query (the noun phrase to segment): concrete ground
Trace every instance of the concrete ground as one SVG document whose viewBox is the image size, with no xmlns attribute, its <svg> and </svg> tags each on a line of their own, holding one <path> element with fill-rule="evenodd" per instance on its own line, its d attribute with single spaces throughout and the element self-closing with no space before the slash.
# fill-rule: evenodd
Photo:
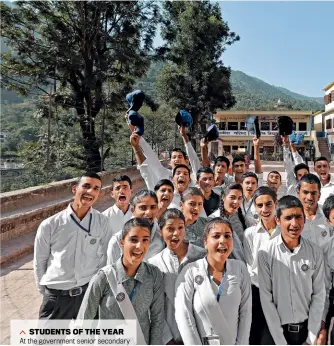
<svg viewBox="0 0 334 346">
<path fill-rule="evenodd" d="M 1 292 L 0 304 L 1 308 L 0 342 L 0 344 L 10 345 L 10 319 L 37 319 L 39 309 L 41 302 L 41 296 L 38 292 L 35 285 L 33 270 L 33 254 L 28 254 L 1 270 L 0 284 Z M 281 173 L 283 180 L 283 184 L 279 191 L 279 197 L 283 196 L 285 192 L 285 180 L 286 176 L 284 169 L 283 162 L 263 162 L 264 181 L 266 181 L 268 173 L 272 170 L 276 170 Z M 105 210 L 108 206 L 105 203 L 97 208 L 101 211 Z M 249 170 L 253 170 L 252 165 Z"/>
</svg>

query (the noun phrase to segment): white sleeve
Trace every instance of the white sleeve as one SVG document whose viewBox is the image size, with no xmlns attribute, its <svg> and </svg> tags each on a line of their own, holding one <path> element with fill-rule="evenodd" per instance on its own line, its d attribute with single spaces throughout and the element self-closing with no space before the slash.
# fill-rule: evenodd
<svg viewBox="0 0 334 346">
<path fill-rule="evenodd" d="M 239 319 L 237 336 L 236 345 L 248 345 L 249 341 L 250 331 L 252 319 L 252 300 L 251 281 L 245 265 L 241 261 L 241 300 L 239 308 Z"/>
<path fill-rule="evenodd" d="M 147 189 L 153 191 L 155 186 L 159 180 L 154 171 L 154 164 L 151 162 L 150 164 L 150 159 L 146 159 L 140 166 L 138 164 L 137 169 L 139 169 L 141 175 L 145 182 Z"/>
<path fill-rule="evenodd" d="M 284 166 L 286 174 L 286 186 L 288 187 L 295 184 L 296 183 L 296 179 L 294 173 L 293 167 L 294 167 L 293 163 L 290 157 L 290 151 L 288 147 L 283 146 L 283 158 Z"/>
<path fill-rule="evenodd" d="M 122 254 L 122 250 L 120 246 L 120 231 L 112 236 L 109 242 L 107 252 L 107 265 L 109 265 L 116 262 L 121 256 Z"/>
<path fill-rule="evenodd" d="M 175 319 L 177 323 L 184 345 L 202 345 L 202 341 L 198 332 L 195 319 L 193 313 L 193 299 L 195 291 L 194 286 L 194 280 L 191 269 L 186 266 L 180 273 L 176 282 L 175 289 L 176 294 L 175 299 Z"/>
<path fill-rule="evenodd" d="M 264 186 L 263 185 L 263 172 L 261 173 L 256 173 L 256 174 L 258 178 L 258 187 Z"/>
<path fill-rule="evenodd" d="M 39 284 L 45 272 L 46 274 L 48 261 L 51 253 L 51 226 L 46 219 L 45 221 L 41 223 L 37 231 L 34 244 L 34 260 L 33 262 L 35 279 L 38 290 L 42 295 L 46 287 Z"/>
<path fill-rule="evenodd" d="M 244 253 L 248 269 L 249 269 L 249 273 L 252 269 L 254 260 L 252 250 L 253 252 L 253 237 L 252 230 L 253 232 L 253 227 L 249 227 L 251 228 L 247 228 L 244 235 L 243 248 L 244 246 Z"/>
<path fill-rule="evenodd" d="M 143 137 L 141 137 L 139 143 L 140 147 L 141 147 L 146 158 L 151 166 L 150 168 L 155 174 L 158 179 L 158 180 L 163 179 L 169 179 L 170 175 L 170 171 L 162 165 L 157 156 L 150 146 Z"/>
<path fill-rule="evenodd" d="M 272 282 L 271 275 L 272 275 L 268 261 L 268 254 L 265 250 L 261 249 L 258 253 L 257 257 L 258 273 L 259 284 L 261 305 L 271 334 L 276 345 L 287 345 L 287 342 L 284 336 L 280 318 L 278 312 L 274 303 L 272 289 Z"/>
<path fill-rule="evenodd" d="M 325 306 L 323 316 L 323 321 L 326 321 L 326 317 L 329 309 L 329 295 L 330 291 L 333 286 L 333 281 L 332 283 L 333 278 L 334 262 L 334 237 L 332 237 L 329 242 L 325 245 L 324 250 L 324 257 L 325 277 L 326 295 Z"/>
<path fill-rule="evenodd" d="M 299 153 L 298 152 L 294 152 L 293 151 L 292 156 L 294 160 L 295 165 L 302 164 L 300 163 L 305 163 L 303 159 Z"/>
<path fill-rule="evenodd" d="M 308 337 L 306 341 L 308 344 L 313 345 L 315 341 L 320 330 L 324 309 L 325 300 L 326 296 L 325 288 L 324 267 L 324 263 L 322 250 L 318 249 L 317 258 L 315 258 L 316 268 L 313 273 L 312 280 L 312 295 L 311 302 L 309 307 L 308 330 Z"/>
<path fill-rule="evenodd" d="M 192 145 L 190 141 L 185 144 L 185 146 L 187 155 L 189 159 L 190 164 L 192 169 L 193 174 L 196 178 L 197 171 L 201 168 L 201 164 L 197 154 Z"/>
</svg>

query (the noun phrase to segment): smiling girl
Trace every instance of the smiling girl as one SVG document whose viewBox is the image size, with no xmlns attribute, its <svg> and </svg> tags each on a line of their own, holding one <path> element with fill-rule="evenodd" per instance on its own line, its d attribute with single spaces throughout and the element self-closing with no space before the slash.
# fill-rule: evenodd
<svg viewBox="0 0 334 346">
<path fill-rule="evenodd" d="M 132 212 L 134 217 L 143 218 L 147 220 L 151 226 L 151 239 L 150 246 L 148 250 L 146 255 L 146 259 L 150 258 L 161 251 L 165 247 L 165 243 L 160 235 L 160 230 L 156 218 L 158 211 L 158 200 L 156 195 L 153 191 L 145 190 L 141 190 L 134 195 L 132 199 L 131 204 Z M 113 235 L 109 243 L 107 253 L 107 263 L 109 264 L 114 263 L 120 258 L 122 253 L 121 240 L 122 230 Z"/>
<path fill-rule="evenodd" d="M 164 313 L 163 278 L 159 269 L 152 265 L 143 262 L 145 256 L 149 249 L 151 236 L 151 227 L 147 220 L 139 218 L 133 218 L 124 225 L 121 236 L 121 245 L 123 249 L 123 255 L 114 264 L 108 265 L 100 270 L 91 280 L 82 303 L 78 316 L 78 320 L 93 320 L 98 313 L 99 319 L 109 319 L 113 320 L 132 319 L 137 319 L 137 344 L 162 344 L 162 338 L 163 323 Z"/>
<path fill-rule="evenodd" d="M 193 262 L 205 256 L 206 252 L 204 249 L 189 243 L 184 240 L 185 234 L 185 219 L 181 211 L 177 209 L 168 209 L 162 216 L 159 224 L 161 229 L 161 233 L 167 246 L 163 251 L 148 260 L 148 262 L 155 265 L 164 273 L 165 307 L 165 321 L 163 337 L 163 344 L 181 343 L 182 339 L 175 320 L 175 283 L 178 275 L 186 264 Z"/>
<path fill-rule="evenodd" d="M 209 219 L 200 216 L 204 209 L 203 205 L 204 201 L 204 197 L 200 189 L 193 187 L 189 187 L 183 194 L 181 205 L 181 210 L 185 218 L 186 226 L 186 232 L 185 239 L 191 243 L 203 248 L 204 246 L 203 240 L 204 228 Z"/>
<path fill-rule="evenodd" d="M 251 288 L 250 279 L 245 264 L 237 260 L 227 259 L 233 248 L 233 232 L 229 222 L 220 218 L 215 218 L 205 226 L 204 241 L 207 252 L 207 257 L 187 265 L 180 274 L 176 283 L 175 316 L 184 344 L 221 344 L 248 344 L 250 326 L 251 322 Z"/>
</svg>

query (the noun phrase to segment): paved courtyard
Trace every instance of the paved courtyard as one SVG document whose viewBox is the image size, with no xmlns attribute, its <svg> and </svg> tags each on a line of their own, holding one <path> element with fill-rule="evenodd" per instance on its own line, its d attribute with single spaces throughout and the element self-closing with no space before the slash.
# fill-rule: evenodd
<svg viewBox="0 0 334 346">
<path fill-rule="evenodd" d="M 29 254 L 12 264 L 1 270 L 0 286 L 1 288 L 1 319 L 0 340 L 0 344 L 10 344 L 10 319 L 37 319 L 39 307 L 41 303 L 41 296 L 36 289 L 33 272 L 33 254 Z M 285 192 L 285 176 L 283 164 L 282 162 L 263 162 L 264 181 L 266 181 L 268 173 L 272 170 L 277 170 L 282 174 L 283 184 L 279 192 L 279 196 L 283 196 Z M 104 210 L 109 206 L 105 205 L 100 209 Z M 252 165 L 249 170 L 253 170 Z"/>
</svg>

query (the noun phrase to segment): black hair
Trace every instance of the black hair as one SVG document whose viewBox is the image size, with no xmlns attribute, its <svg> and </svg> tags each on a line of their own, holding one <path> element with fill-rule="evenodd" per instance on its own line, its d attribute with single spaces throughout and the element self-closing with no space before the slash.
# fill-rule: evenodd
<svg viewBox="0 0 334 346">
<path fill-rule="evenodd" d="M 180 168 L 186 168 L 188 171 L 190 177 L 190 170 L 188 166 L 181 164 L 179 164 L 175 166 L 172 172 L 172 174 L 173 178 L 175 174 L 177 169 Z"/>
<path fill-rule="evenodd" d="M 232 165 L 233 167 L 235 163 L 241 161 L 244 163 L 245 163 L 245 159 L 244 158 L 240 156 L 236 156 L 236 158 L 235 156 L 232 162 Z"/>
<path fill-rule="evenodd" d="M 298 170 L 305 169 L 309 172 L 309 167 L 308 165 L 304 163 L 299 163 L 301 164 L 297 164 L 294 168 L 294 173 L 297 178 L 297 174 Z"/>
<path fill-rule="evenodd" d="M 147 196 L 152 197 L 155 201 L 157 205 L 158 203 L 158 199 L 155 193 L 155 192 L 148 190 L 144 189 L 139 191 L 135 194 L 134 194 L 131 200 L 131 207 L 134 208 L 135 208 L 136 205 L 141 202 L 142 198 L 147 197 Z"/>
<path fill-rule="evenodd" d="M 188 159 L 187 155 L 184 150 L 183 150 L 180 148 L 176 148 L 178 147 L 174 148 L 171 150 L 171 153 L 176 152 L 182 153 L 183 156 L 186 161 Z"/>
<path fill-rule="evenodd" d="M 256 199 L 261 196 L 263 195 L 267 195 L 271 197 L 275 203 L 277 200 L 277 193 L 272 189 L 266 186 L 260 186 L 254 193 L 253 198 L 254 204 L 256 200 Z"/>
<path fill-rule="evenodd" d="M 232 234 L 233 233 L 233 229 L 231 223 L 226 219 L 219 217 L 218 217 L 211 219 L 205 226 L 203 236 L 205 241 L 207 238 L 211 230 L 218 224 L 224 224 L 228 226 L 231 230 Z"/>
<path fill-rule="evenodd" d="M 272 172 L 271 170 L 268 174 L 268 178 L 270 174 L 275 174 L 279 175 L 281 183 L 282 181 L 282 177 L 280 173 L 278 171 L 274 170 Z"/>
<path fill-rule="evenodd" d="M 307 174 L 305 174 L 300 180 L 298 183 L 297 188 L 298 193 L 303 182 L 309 184 L 317 184 L 319 192 L 321 191 L 321 183 L 319 178 L 315 175 L 311 173 Z"/>
<path fill-rule="evenodd" d="M 323 212 L 327 220 L 329 220 L 330 213 L 333 208 L 334 210 L 334 195 L 330 195 L 325 201 L 323 205 Z"/>
<path fill-rule="evenodd" d="M 213 175 L 214 177 L 214 173 L 212 169 L 208 167 L 202 167 L 197 171 L 196 176 L 197 181 L 199 181 L 200 177 L 202 173 L 208 173 Z"/>
<path fill-rule="evenodd" d="M 80 185 L 79 184 L 82 178 L 87 177 L 96 179 L 100 181 L 101 181 L 101 188 L 102 186 L 102 180 L 100 176 L 96 173 L 94 172 L 88 171 L 86 172 L 78 178 L 77 183 L 76 181 L 76 185 Z"/>
<path fill-rule="evenodd" d="M 183 213 L 179 210 L 175 208 L 170 208 L 172 209 L 168 209 L 160 216 L 159 226 L 161 230 L 165 225 L 168 220 L 173 219 L 180 219 L 184 221 L 184 223 L 186 222 Z"/>
<path fill-rule="evenodd" d="M 188 187 L 183 193 L 181 202 L 183 203 L 187 200 L 193 196 L 200 196 L 203 200 L 204 202 L 204 196 L 200 189 L 196 187 Z"/>
<path fill-rule="evenodd" d="M 144 218 L 140 218 L 134 217 L 126 222 L 123 227 L 122 230 L 121 234 L 121 238 L 124 240 L 126 236 L 131 230 L 132 228 L 136 227 L 140 227 L 147 228 L 151 234 L 151 226 L 149 222 L 145 219 Z"/>
<path fill-rule="evenodd" d="M 168 179 L 162 179 L 157 182 L 157 183 L 154 187 L 154 191 L 157 192 L 161 187 L 165 185 L 170 186 L 173 190 L 174 192 L 174 186 L 172 182 Z"/>
<path fill-rule="evenodd" d="M 225 188 L 222 193 L 222 196 L 220 204 L 220 217 L 225 217 L 224 200 L 223 198 L 227 196 L 232 190 L 237 190 L 241 191 L 243 197 L 243 189 L 241 184 L 232 184 Z M 242 225 L 244 230 L 247 228 L 246 221 L 244 216 L 240 207 L 239 207 L 237 213 L 238 211 L 238 216 L 240 221 Z"/>
<path fill-rule="evenodd" d="M 258 176 L 253 172 L 246 172 L 242 175 L 241 179 L 242 183 L 246 178 L 251 177 L 255 178 L 258 185 Z"/>
<path fill-rule="evenodd" d="M 130 188 L 132 188 L 132 182 L 130 178 L 129 177 L 129 176 L 121 174 L 122 175 L 117 175 L 117 176 L 113 178 L 112 183 L 112 190 L 114 187 L 114 183 L 117 182 L 125 181 L 129 183 Z"/>
<path fill-rule="evenodd" d="M 300 208 L 302 211 L 305 219 L 305 216 L 303 206 L 301 202 L 297 197 L 289 195 L 286 196 L 283 196 L 278 202 L 276 209 L 276 217 L 279 218 L 284 210 L 294 208 Z"/>
<path fill-rule="evenodd" d="M 319 161 L 327 161 L 328 165 L 329 164 L 329 160 L 325 157 L 321 156 L 323 157 L 320 157 L 314 160 L 314 164 Z"/>
<path fill-rule="evenodd" d="M 223 156 L 219 156 L 214 160 L 214 164 L 213 168 L 215 169 L 216 164 L 219 162 L 225 162 L 227 166 L 227 168 L 229 168 L 231 163 L 230 164 L 230 160 L 227 157 Z"/>
</svg>

